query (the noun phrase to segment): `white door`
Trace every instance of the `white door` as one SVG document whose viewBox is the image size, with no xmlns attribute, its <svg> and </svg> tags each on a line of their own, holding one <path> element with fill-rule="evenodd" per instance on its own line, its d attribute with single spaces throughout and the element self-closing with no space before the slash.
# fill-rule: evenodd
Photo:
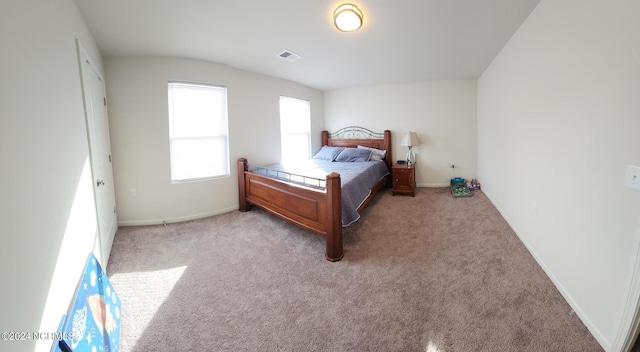
<svg viewBox="0 0 640 352">
<path fill-rule="evenodd" d="M 99 73 L 92 63 L 82 46 L 78 43 L 86 120 L 90 152 L 90 158 L 97 213 L 99 239 L 94 250 L 96 255 L 100 260 L 102 267 L 106 268 L 117 226 L 115 202 L 115 192 L 112 169 L 108 119 L 106 101 L 106 94 L 104 82 Z"/>
</svg>

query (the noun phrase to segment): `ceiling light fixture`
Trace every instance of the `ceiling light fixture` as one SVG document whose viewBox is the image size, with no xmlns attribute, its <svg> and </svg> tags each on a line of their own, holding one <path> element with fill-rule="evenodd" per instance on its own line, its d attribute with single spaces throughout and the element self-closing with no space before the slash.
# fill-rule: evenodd
<svg viewBox="0 0 640 352">
<path fill-rule="evenodd" d="M 339 6 L 334 12 L 334 23 L 336 27 L 341 31 L 347 32 L 352 31 L 358 30 L 362 26 L 363 22 L 363 15 L 360 9 L 356 6 L 350 3 L 346 3 Z"/>
</svg>

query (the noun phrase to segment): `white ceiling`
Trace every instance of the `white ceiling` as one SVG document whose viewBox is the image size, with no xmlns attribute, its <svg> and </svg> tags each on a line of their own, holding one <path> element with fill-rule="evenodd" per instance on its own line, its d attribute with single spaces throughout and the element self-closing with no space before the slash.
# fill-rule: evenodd
<svg viewBox="0 0 640 352">
<path fill-rule="evenodd" d="M 101 51 L 104 56 L 172 56 L 206 60 L 249 71 L 285 79 L 323 90 L 362 85 L 404 83 L 449 79 L 477 79 L 540 0 L 352 0 L 364 12 L 364 25 L 359 31 L 348 33 L 339 32 L 333 25 L 332 12 L 339 4 L 349 1 L 318 0 L 76 0 Z M 291 63 L 277 56 L 284 50 L 290 50 L 301 56 L 300 60 Z"/>
</svg>

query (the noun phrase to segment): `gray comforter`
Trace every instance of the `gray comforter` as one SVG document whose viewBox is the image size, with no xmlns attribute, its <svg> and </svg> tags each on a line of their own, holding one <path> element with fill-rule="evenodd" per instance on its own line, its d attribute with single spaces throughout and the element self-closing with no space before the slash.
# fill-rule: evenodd
<svg viewBox="0 0 640 352">
<path fill-rule="evenodd" d="M 313 186 L 313 180 L 305 180 L 295 175 L 301 175 L 317 179 L 324 180 L 329 173 L 334 172 L 339 173 L 341 177 L 342 215 L 342 223 L 343 227 L 349 226 L 360 218 L 357 208 L 361 205 L 371 192 L 371 188 L 385 176 L 389 174 L 384 161 L 351 162 L 333 162 L 315 159 L 312 159 L 307 162 L 291 166 L 276 165 L 268 166 L 268 170 L 260 169 L 253 171 L 263 174 L 267 174 L 279 178 L 287 179 L 289 176 L 279 175 L 272 170 L 285 171 L 292 174 L 291 181 L 298 182 L 308 182 Z M 324 181 L 320 186 L 324 186 Z"/>
</svg>

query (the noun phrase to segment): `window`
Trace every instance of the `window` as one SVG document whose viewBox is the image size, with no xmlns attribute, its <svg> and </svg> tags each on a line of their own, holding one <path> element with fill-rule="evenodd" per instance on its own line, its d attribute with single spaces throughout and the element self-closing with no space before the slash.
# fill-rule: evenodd
<svg viewBox="0 0 640 352">
<path fill-rule="evenodd" d="M 309 101 L 282 96 L 280 98 L 280 117 L 281 139 L 282 163 L 286 164 L 309 159 L 310 155 L 310 105 Z"/>
<path fill-rule="evenodd" d="M 175 82 L 169 82 L 168 87 L 170 146 L 171 180 L 175 182 L 186 181 L 225 176 L 229 176 L 228 138 L 227 123 L 227 101 L 226 88 L 215 86 Z"/>
</svg>

